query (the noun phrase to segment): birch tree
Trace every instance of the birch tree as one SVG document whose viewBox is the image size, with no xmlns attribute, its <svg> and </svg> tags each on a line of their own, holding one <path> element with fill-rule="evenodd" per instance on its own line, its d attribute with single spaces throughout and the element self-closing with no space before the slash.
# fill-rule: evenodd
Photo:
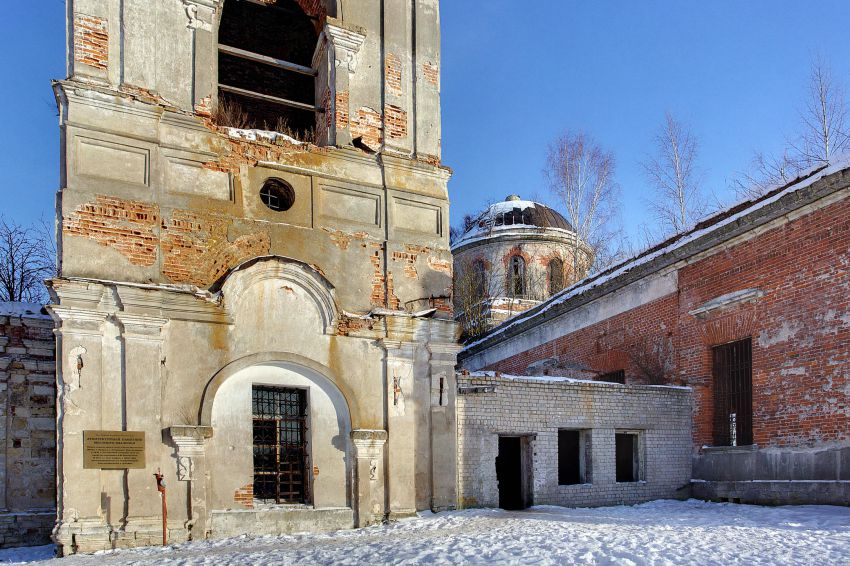
<svg viewBox="0 0 850 566">
<path fill-rule="evenodd" d="M 615 225 L 619 209 L 619 188 L 614 178 L 615 162 L 613 154 L 600 147 L 592 138 L 581 132 L 567 132 L 556 139 L 550 144 L 547 157 L 546 174 L 550 189 L 576 233 L 577 238 L 572 245 L 572 267 L 570 276 L 574 282 L 577 274 L 604 269 L 622 257 L 620 232 Z"/>
<path fill-rule="evenodd" d="M 698 144 L 695 137 L 689 129 L 668 112 L 662 127 L 654 139 L 656 153 L 642 163 L 645 174 L 655 190 L 654 198 L 649 201 L 650 207 L 657 221 L 663 235 L 682 232 L 697 221 L 707 211 L 707 202 L 702 193 L 700 175 L 696 166 L 698 151 Z"/>
<path fill-rule="evenodd" d="M 801 114 L 802 132 L 797 146 L 800 161 L 806 167 L 829 163 L 833 157 L 850 148 L 850 129 L 848 129 L 848 117 L 844 87 L 835 79 L 830 68 L 821 58 L 814 62 L 810 75 L 807 98 Z"/>
<path fill-rule="evenodd" d="M 850 150 L 850 118 L 846 93 L 843 85 L 836 79 L 827 63 L 819 57 L 813 62 L 810 73 L 807 92 L 800 114 L 800 124 L 797 134 L 791 138 L 780 157 L 767 156 L 759 152 L 755 152 L 750 172 L 739 175 L 733 182 L 732 186 L 739 198 L 756 198 L 774 188 L 790 183 L 807 169 L 830 163 L 840 153 Z"/>
</svg>

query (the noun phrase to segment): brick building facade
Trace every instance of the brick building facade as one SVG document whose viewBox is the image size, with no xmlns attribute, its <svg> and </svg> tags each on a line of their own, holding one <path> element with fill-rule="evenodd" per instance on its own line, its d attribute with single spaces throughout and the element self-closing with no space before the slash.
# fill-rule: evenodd
<svg viewBox="0 0 850 566">
<path fill-rule="evenodd" d="M 680 497 L 688 493 L 691 469 L 690 431 L 691 425 L 691 390 L 684 387 L 628 385 L 546 377 L 497 375 L 490 372 L 458 375 L 458 498 L 461 507 L 525 507 L 531 505 L 590 506 L 632 504 L 655 499 Z"/>
<path fill-rule="evenodd" d="M 48 544 L 55 519 L 55 446 L 56 438 L 54 341 L 52 320 L 37 304 L 0 302 L 0 547 Z"/>
<path fill-rule="evenodd" d="M 161 505 L 153 473 L 161 469 L 168 491 L 169 541 L 360 526 L 455 504 L 454 364 L 457 348 L 452 317 L 447 183 L 452 171 L 441 163 L 439 0 L 385 3 L 344 0 L 186 0 L 179 2 L 68 0 L 68 77 L 53 84 L 60 115 L 61 167 L 57 212 L 61 273 L 49 284 L 58 341 L 58 522 L 53 535 L 61 554 L 162 543 Z M 144 461 L 115 463 L 83 458 L 88 434 L 144 439 Z"/>
<path fill-rule="evenodd" d="M 667 383 L 691 386 L 695 404 L 693 436 L 695 492 L 704 496 L 759 501 L 806 501 L 846 503 L 850 476 L 850 245 L 850 164 L 846 159 L 750 202 L 743 203 L 607 272 L 588 279 L 480 339 L 461 354 L 463 367 L 524 374 L 544 365 L 604 379 L 619 374 L 628 383 Z"/>
</svg>

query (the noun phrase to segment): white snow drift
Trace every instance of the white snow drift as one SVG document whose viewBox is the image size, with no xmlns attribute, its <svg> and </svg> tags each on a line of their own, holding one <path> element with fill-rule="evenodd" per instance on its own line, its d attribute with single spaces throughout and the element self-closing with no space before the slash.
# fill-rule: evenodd
<svg viewBox="0 0 850 566">
<path fill-rule="evenodd" d="M 219 541 L 189 543 L 171 547 L 109 552 L 41 562 L 53 566 L 109 565 L 113 564 L 183 566 L 206 565 L 339 564 L 624 564 L 850 564 L 850 508 L 822 506 L 773 507 L 709 503 L 694 501 L 658 501 L 635 506 L 588 509 L 536 507 L 527 511 L 473 510 L 427 515 L 385 526 L 329 534 L 227 539 Z M 40 547 L 26 551 L 0 551 L 0 563 L 9 559 L 38 560 L 49 556 L 50 547 Z"/>
</svg>

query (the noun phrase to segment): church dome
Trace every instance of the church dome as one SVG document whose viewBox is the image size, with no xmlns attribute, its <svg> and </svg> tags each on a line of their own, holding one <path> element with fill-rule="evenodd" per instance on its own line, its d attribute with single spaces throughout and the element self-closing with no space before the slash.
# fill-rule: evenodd
<svg viewBox="0 0 850 566">
<path fill-rule="evenodd" d="M 571 224 L 557 211 L 543 204 L 522 199 L 517 195 L 511 194 L 503 201 L 492 204 L 481 214 L 453 244 L 453 249 L 480 239 L 505 233 L 516 233 L 526 231 L 539 233 L 550 229 L 554 231 L 575 232 Z"/>
</svg>

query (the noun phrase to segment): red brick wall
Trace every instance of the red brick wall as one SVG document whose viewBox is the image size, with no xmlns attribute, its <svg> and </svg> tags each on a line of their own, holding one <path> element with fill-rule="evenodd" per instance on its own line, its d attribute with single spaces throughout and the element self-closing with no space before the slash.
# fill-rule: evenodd
<svg viewBox="0 0 850 566">
<path fill-rule="evenodd" d="M 105 70 L 108 66 L 108 32 L 107 21 L 101 18 L 82 14 L 75 14 L 74 21 L 74 58 L 76 62 L 85 64 L 94 68 Z"/>
<path fill-rule="evenodd" d="M 680 338 L 685 347 L 679 353 L 678 370 L 696 390 L 699 401 L 696 424 L 695 440 L 699 445 L 711 442 L 712 394 L 710 346 L 752 336 L 753 343 L 753 396 L 754 442 L 760 445 L 795 446 L 850 439 L 850 250 L 850 202 L 844 201 L 803 217 L 681 269 L 680 274 Z M 702 321 L 686 313 L 713 298 L 733 291 L 757 287 L 766 294 L 761 299 L 721 312 Z"/>
<path fill-rule="evenodd" d="M 602 373 L 625 368 L 628 382 L 646 382 L 635 362 L 637 353 L 649 344 L 672 349 L 672 367 L 667 379 L 694 387 L 695 407 L 694 445 L 712 444 L 713 393 L 711 347 L 751 336 L 753 344 L 753 418 L 754 442 L 762 446 L 804 446 L 850 439 L 850 228 L 850 202 L 843 201 L 804 216 L 681 268 L 679 272 L 679 291 L 495 364 L 491 369 L 509 373 L 524 373 L 530 363 L 555 356 Z M 765 295 L 758 299 L 716 311 L 701 319 L 687 313 L 721 295 L 751 288 L 760 289 Z"/>
</svg>

